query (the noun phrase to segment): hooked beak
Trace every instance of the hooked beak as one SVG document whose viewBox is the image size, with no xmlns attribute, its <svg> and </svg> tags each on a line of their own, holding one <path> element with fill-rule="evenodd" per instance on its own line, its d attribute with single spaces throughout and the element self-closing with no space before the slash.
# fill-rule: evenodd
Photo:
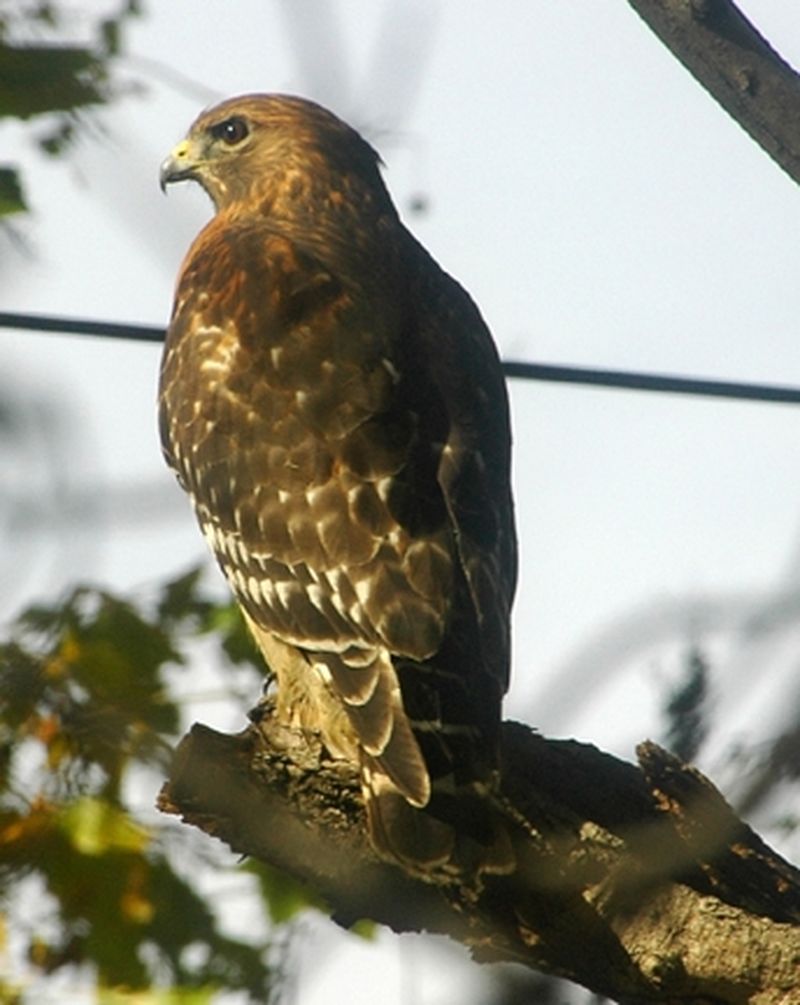
<svg viewBox="0 0 800 1005">
<path fill-rule="evenodd" d="M 166 192 L 166 186 L 171 183 L 197 178 L 197 171 L 201 158 L 197 156 L 197 152 L 191 140 L 185 139 L 176 145 L 169 155 L 160 165 L 159 180 L 162 192 Z"/>
</svg>

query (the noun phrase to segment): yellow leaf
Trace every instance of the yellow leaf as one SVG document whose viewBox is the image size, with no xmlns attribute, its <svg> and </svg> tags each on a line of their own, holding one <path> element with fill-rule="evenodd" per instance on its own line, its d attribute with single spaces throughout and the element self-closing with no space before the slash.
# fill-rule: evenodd
<svg viewBox="0 0 800 1005">
<path fill-rule="evenodd" d="M 63 733 L 59 733 L 52 736 L 47 743 L 47 764 L 50 771 L 53 772 L 57 771 L 64 761 L 72 755 L 72 750 L 67 737 Z"/>
<path fill-rule="evenodd" d="M 41 796 L 36 796 L 31 802 L 27 813 L 23 815 L 18 814 L 9 816 L 7 820 L 0 828 L 0 846 L 12 846 L 22 844 L 30 846 L 32 842 L 41 838 L 53 825 L 53 807 Z"/>
<path fill-rule="evenodd" d="M 204 988 L 176 988 L 148 991 L 129 991 L 118 988 L 101 988 L 98 992 L 98 1005 L 210 1005 L 219 989 L 214 986 Z"/>
<path fill-rule="evenodd" d="M 142 852 L 150 842 L 150 831 L 136 823 L 124 812 L 99 799 L 87 796 L 80 799 L 65 809 L 61 815 L 61 824 L 73 846 L 80 852 L 87 855 L 100 855 L 112 849 L 136 852 Z"/>
<path fill-rule="evenodd" d="M 138 859 L 133 862 L 128 874 L 126 889 L 120 900 L 120 907 L 123 914 L 134 923 L 146 924 L 152 920 L 155 912 L 155 907 L 152 901 L 147 895 L 146 890 L 149 880 L 149 868 L 144 860 Z"/>
<path fill-rule="evenodd" d="M 120 906 L 123 914 L 131 921 L 138 924 L 146 924 L 151 921 L 155 913 L 155 908 L 153 902 L 138 891 L 127 891 L 122 897 L 120 901 Z"/>
<path fill-rule="evenodd" d="M 67 631 L 56 654 L 45 663 L 44 670 L 46 675 L 54 679 L 65 675 L 70 665 L 78 661 L 81 654 L 81 648 L 73 633 Z"/>
<path fill-rule="evenodd" d="M 29 944 L 28 953 L 29 960 L 35 965 L 41 967 L 45 966 L 50 956 L 50 946 L 39 936 L 34 936 Z"/>
</svg>

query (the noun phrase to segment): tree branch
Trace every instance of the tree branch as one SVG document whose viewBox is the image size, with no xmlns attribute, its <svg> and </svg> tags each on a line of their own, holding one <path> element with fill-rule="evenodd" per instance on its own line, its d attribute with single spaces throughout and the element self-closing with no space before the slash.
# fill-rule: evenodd
<svg viewBox="0 0 800 1005">
<path fill-rule="evenodd" d="M 328 759 L 319 745 L 267 716 L 237 736 L 225 736 L 197 724 L 179 746 L 170 780 L 161 792 L 160 806 L 229 844 L 231 848 L 285 870 L 320 891 L 342 925 L 367 916 L 398 930 L 444 933 L 469 946 L 477 960 L 514 961 L 571 979 L 620 1002 L 721 1005 L 788 1005 L 800 992 L 800 873 L 774 853 L 734 814 L 708 780 L 650 742 L 639 747 L 639 768 L 574 741 L 547 741 L 520 724 L 504 723 L 502 798 L 519 866 L 511 876 L 484 876 L 479 887 L 454 882 L 433 886 L 377 858 L 368 842 L 357 774 L 349 765 Z"/>
<path fill-rule="evenodd" d="M 777 53 L 730 0 L 627 0 L 633 8 L 667 47 L 698 81 L 742 127 L 796 182 L 800 183 L 800 117 L 797 113 L 800 102 L 800 77 Z"/>
</svg>

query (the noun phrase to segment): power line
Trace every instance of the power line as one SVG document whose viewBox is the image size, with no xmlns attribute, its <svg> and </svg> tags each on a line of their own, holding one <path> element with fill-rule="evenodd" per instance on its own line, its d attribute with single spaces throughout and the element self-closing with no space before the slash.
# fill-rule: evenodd
<svg viewBox="0 0 800 1005">
<path fill-rule="evenodd" d="M 691 395 L 777 403 L 800 404 L 800 388 L 787 385 L 781 385 L 726 381 L 717 379 L 684 377 L 666 374 L 650 374 L 632 371 L 611 370 L 582 367 L 524 363 L 506 360 L 503 364 L 504 371 L 508 377 L 514 377 L 601 387 L 686 394 Z"/>
<path fill-rule="evenodd" d="M 66 334 L 72 334 L 159 343 L 164 341 L 165 330 L 157 326 L 129 324 L 34 314 L 27 314 L 0 312 L 0 328 L 7 328 Z"/>
<path fill-rule="evenodd" d="M 507 377 L 512 378 L 567 383 L 588 386 L 656 392 L 788 404 L 800 404 L 800 388 L 794 386 L 731 381 L 574 366 L 543 364 L 515 361 L 503 361 L 503 368 Z M 164 342 L 165 330 L 159 326 L 130 324 L 53 316 L 0 312 L 0 328 L 83 335 L 156 343 Z"/>
</svg>

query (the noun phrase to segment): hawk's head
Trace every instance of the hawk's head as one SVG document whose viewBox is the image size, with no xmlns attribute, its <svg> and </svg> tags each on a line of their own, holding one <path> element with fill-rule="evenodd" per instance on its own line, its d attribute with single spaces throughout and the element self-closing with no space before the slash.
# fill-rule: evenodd
<svg viewBox="0 0 800 1005">
<path fill-rule="evenodd" d="M 204 112 L 195 120 L 188 133 L 161 165 L 160 177 L 162 190 L 170 183 L 189 179 L 199 182 L 209 195 L 219 211 L 235 204 L 256 205 L 279 198 L 301 201 L 322 185 L 328 191 L 345 191 L 353 181 L 373 194 L 389 200 L 378 169 L 379 157 L 369 144 L 354 130 L 331 113 L 315 103 L 294 96 L 254 94 L 229 99 Z"/>
</svg>

